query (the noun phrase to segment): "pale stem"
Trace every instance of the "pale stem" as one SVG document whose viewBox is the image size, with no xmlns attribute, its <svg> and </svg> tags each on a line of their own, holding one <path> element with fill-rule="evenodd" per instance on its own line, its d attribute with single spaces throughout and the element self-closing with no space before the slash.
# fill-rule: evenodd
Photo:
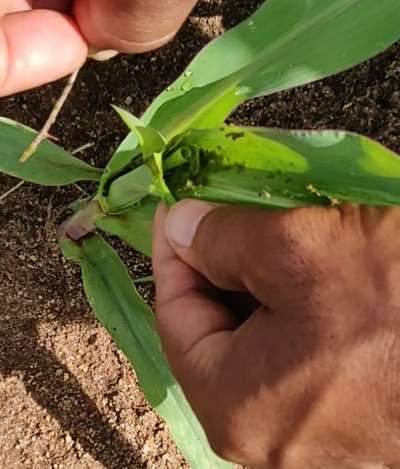
<svg viewBox="0 0 400 469">
<path fill-rule="evenodd" d="M 96 230 L 96 221 L 103 213 L 97 201 L 95 199 L 90 202 L 81 210 L 74 215 L 60 226 L 57 231 L 57 239 L 68 238 L 77 241 L 88 234 Z"/>
<path fill-rule="evenodd" d="M 29 147 L 24 151 L 19 160 L 22 163 L 26 162 L 36 151 L 41 142 L 47 138 L 49 133 L 50 129 L 55 122 L 58 116 L 76 81 L 80 68 L 77 68 L 72 74 L 69 78 L 67 83 L 60 97 L 55 104 L 46 122 L 43 127 L 38 134 Z"/>
<path fill-rule="evenodd" d="M 8 197 L 22 186 L 25 182 L 26 181 L 20 181 L 20 182 L 0 196 L 0 203 L 4 201 Z"/>
<path fill-rule="evenodd" d="M 73 155 L 75 155 L 83 152 L 88 149 L 93 147 L 96 144 L 93 142 L 89 142 L 77 148 L 70 153 Z"/>
</svg>

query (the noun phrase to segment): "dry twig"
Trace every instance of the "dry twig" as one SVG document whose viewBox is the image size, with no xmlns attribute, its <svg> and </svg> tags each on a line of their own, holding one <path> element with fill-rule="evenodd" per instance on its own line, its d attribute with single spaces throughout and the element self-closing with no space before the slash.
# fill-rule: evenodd
<svg viewBox="0 0 400 469">
<path fill-rule="evenodd" d="M 74 71 L 70 77 L 60 97 L 55 104 L 45 124 L 34 140 L 28 148 L 24 152 L 21 156 L 19 160 L 22 163 L 26 162 L 36 151 L 41 142 L 47 138 L 51 127 L 55 122 L 61 110 L 73 87 L 78 75 L 80 68 Z"/>
<path fill-rule="evenodd" d="M 90 148 L 91 148 L 96 144 L 93 142 L 89 142 L 77 148 L 70 153 L 73 155 L 75 155 L 83 152 Z"/>
<path fill-rule="evenodd" d="M 5 194 L 0 195 L 0 203 L 1 203 L 9 196 L 21 187 L 25 182 L 26 181 L 20 181 L 19 183 L 14 186 L 4 193 Z"/>
</svg>

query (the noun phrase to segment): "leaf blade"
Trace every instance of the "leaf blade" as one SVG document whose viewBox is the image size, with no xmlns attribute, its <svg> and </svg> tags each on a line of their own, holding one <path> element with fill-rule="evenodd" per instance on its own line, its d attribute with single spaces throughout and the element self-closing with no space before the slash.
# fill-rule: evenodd
<svg viewBox="0 0 400 469">
<path fill-rule="evenodd" d="M 35 183 L 47 186 L 57 186 L 66 185 L 80 181 L 99 181 L 103 170 L 94 167 L 74 157 L 56 145 L 49 141 L 43 141 L 37 150 L 35 157 L 24 163 L 19 163 L 19 158 L 23 151 L 29 146 L 35 135 L 35 131 L 8 119 L 0 118 L 0 171 L 11 176 L 19 178 L 29 182 Z"/>
<path fill-rule="evenodd" d="M 204 114 L 199 126 L 194 125 L 209 102 L 214 102 L 214 108 L 222 107 L 222 113 L 218 116 L 220 124 L 238 104 L 251 97 L 266 95 L 305 84 L 347 69 L 381 52 L 400 38 L 400 11 L 397 0 L 362 0 L 267 0 L 254 15 L 213 42 L 201 52 L 178 79 L 154 101 L 143 117 L 145 121 L 157 129 L 167 138 L 190 127 L 209 128 L 216 126 L 215 116 L 208 122 Z M 190 86 L 184 86 L 190 77 Z M 229 91 L 228 96 L 222 97 Z"/>
<path fill-rule="evenodd" d="M 96 224 L 98 228 L 105 232 L 121 239 L 136 250 L 149 257 L 152 255 L 152 225 L 158 202 L 157 200 L 151 197 L 146 197 L 139 204 L 120 214 L 116 215 L 107 215 L 97 219 Z"/>
<path fill-rule="evenodd" d="M 153 313 L 140 297 L 133 285 L 126 268 L 114 250 L 100 236 L 93 236 L 84 240 L 80 246 L 67 240 L 61 241 L 61 247 L 65 256 L 81 266 L 85 290 L 89 301 L 99 321 L 103 324 L 119 347 L 133 364 L 140 383 L 146 397 L 159 415 L 167 422 L 177 444 L 192 467 L 229 468 L 233 466 L 219 459 L 211 452 L 203 431 L 187 402 L 179 386 L 176 382 L 161 351 L 161 345 L 155 330 Z"/>
<path fill-rule="evenodd" d="M 134 170 L 118 178 L 110 184 L 107 196 L 103 196 L 103 199 L 107 207 L 106 212 L 108 214 L 114 214 L 119 213 L 128 209 L 133 205 L 138 203 L 148 195 L 153 182 L 153 176 L 147 165 L 140 165 Z"/>
<path fill-rule="evenodd" d="M 187 145 L 187 155 L 192 147 L 201 152 L 200 162 L 201 168 L 198 174 L 191 174 L 190 166 L 176 169 L 167 175 L 167 182 L 178 199 L 186 197 L 204 198 L 221 202 L 248 203 L 271 207 L 287 208 L 302 205 L 326 205 L 336 200 L 373 205 L 400 205 L 400 157 L 380 144 L 360 135 L 341 131 L 289 131 L 269 129 L 249 129 L 232 126 L 226 126 L 219 129 L 189 131 L 181 141 L 182 146 Z"/>
</svg>

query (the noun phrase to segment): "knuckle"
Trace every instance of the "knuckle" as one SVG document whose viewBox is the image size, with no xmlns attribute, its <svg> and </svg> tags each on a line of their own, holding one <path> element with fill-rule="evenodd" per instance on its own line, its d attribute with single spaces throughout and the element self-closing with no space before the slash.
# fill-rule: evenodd
<svg viewBox="0 0 400 469">
<path fill-rule="evenodd" d="M 365 206 L 360 208 L 358 214 L 358 226 L 361 232 L 362 236 L 370 241 L 379 243 L 387 241 L 388 237 L 394 232 L 398 232 L 400 228 L 400 209 L 397 207 L 369 207 Z M 347 209 L 346 216 L 347 214 L 346 220 L 350 219 L 347 223 L 351 223 L 351 214 Z"/>
<path fill-rule="evenodd" d="M 242 450 L 244 446 L 243 437 L 243 422 L 234 417 L 231 406 L 220 402 L 210 406 L 209 400 L 200 399 L 195 402 L 192 399 L 192 404 L 197 414 L 206 434 L 210 446 L 215 454 L 223 459 L 231 461 L 240 462 L 245 460 L 245 455 Z M 207 389 L 206 393 L 212 395 L 216 393 L 212 389 Z M 228 395 L 228 401 L 230 400 Z"/>
<path fill-rule="evenodd" d="M 258 467 L 263 467 L 266 469 L 277 469 L 284 453 L 284 449 L 268 443 L 269 435 L 263 435 L 259 441 L 260 435 L 256 435 L 252 432 L 249 433 L 243 426 L 243 421 L 238 425 L 234 425 L 230 421 L 228 425 L 224 428 L 215 428 L 206 432 L 210 446 L 216 455 L 223 459 L 240 464 L 248 464 Z"/>
<path fill-rule="evenodd" d="M 340 222 L 341 216 L 340 211 L 335 208 L 328 209 L 324 208 L 313 209 L 307 208 L 301 208 L 283 214 L 280 220 L 279 228 L 282 243 L 285 250 L 294 258 L 299 260 L 305 266 L 313 265 L 320 262 L 321 256 L 329 256 L 332 252 L 332 243 L 341 243 L 344 238 L 344 233 Z"/>
<path fill-rule="evenodd" d="M 265 270 L 266 266 L 274 272 L 269 285 L 277 289 L 283 282 L 292 287 L 292 292 L 302 298 L 320 286 L 329 276 L 329 271 L 332 265 L 337 266 L 335 258 L 338 251 L 346 251 L 340 248 L 343 236 L 340 220 L 340 212 L 336 209 L 327 209 L 302 208 L 278 213 L 275 217 L 262 227 L 262 231 L 258 236 L 262 236 L 265 241 L 261 245 L 258 257 L 260 261 L 252 269 L 252 280 L 260 286 L 265 281 Z"/>
<path fill-rule="evenodd" d="M 213 408 L 212 410 L 204 404 L 203 408 L 203 412 L 198 413 L 199 417 L 207 436 L 208 441 L 214 453 L 223 459 L 240 464 L 245 464 L 262 465 L 267 469 L 278 468 L 273 463 L 282 450 L 275 444 L 279 439 L 279 431 L 282 427 L 278 421 L 275 428 L 269 424 L 265 425 L 257 421 L 257 416 L 253 414 L 255 426 L 253 427 L 248 418 L 247 412 L 243 412 L 243 408 L 234 410 L 231 405 L 221 405 Z M 264 428 L 265 431 L 260 432 L 260 428 Z"/>
<path fill-rule="evenodd" d="M 400 340 L 398 334 L 399 326 L 399 322 L 397 318 L 397 311 L 391 312 L 392 318 L 387 317 L 387 331 L 379 333 L 369 347 L 373 348 L 374 360 L 373 366 L 376 370 L 376 375 L 381 376 L 381 381 L 384 385 L 379 384 L 381 400 L 380 400 L 381 412 L 385 420 L 389 422 L 392 427 L 398 429 L 400 428 L 400 411 L 398 403 L 400 397 L 400 393 L 398 385 L 398 377 L 400 369 Z"/>
<path fill-rule="evenodd" d="M 241 462 L 246 459 L 246 455 L 242 448 L 243 448 L 245 442 L 235 432 L 229 431 L 229 425 L 227 421 L 225 426 L 220 423 L 216 424 L 205 429 L 208 439 L 210 445 L 215 454 L 221 458 L 230 461 Z"/>
<path fill-rule="evenodd" d="M 284 213 L 281 219 L 281 229 L 287 241 L 303 248 L 312 243 L 325 243 L 334 233 L 335 219 L 333 215 L 336 213 L 328 209 L 320 209 L 301 208 Z"/>
</svg>

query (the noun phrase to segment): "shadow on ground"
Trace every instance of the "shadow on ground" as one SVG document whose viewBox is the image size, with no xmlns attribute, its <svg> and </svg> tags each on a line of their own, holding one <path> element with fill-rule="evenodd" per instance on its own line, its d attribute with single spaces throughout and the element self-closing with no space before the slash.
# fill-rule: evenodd
<svg viewBox="0 0 400 469">
<path fill-rule="evenodd" d="M 51 341 L 58 341 L 57 334 L 46 333 L 47 324 L 56 324 L 56 330 L 75 322 L 90 330 L 97 327 L 83 298 L 77 268 L 64 269 L 54 239 L 56 222 L 66 205 L 80 195 L 76 188 L 55 190 L 26 185 L 0 206 L 0 234 L 1 238 L 0 265 L 0 372 L 4 380 L 14 375 L 23 382 L 26 392 L 41 408 L 45 409 L 83 450 L 106 468 L 127 467 L 149 467 L 149 463 L 115 425 L 108 422 L 106 415 L 100 411 L 93 397 L 95 391 L 86 387 L 58 357 Z M 60 137 L 62 145 L 71 150 L 87 143 L 94 143 L 86 158 L 101 167 L 126 132 L 109 106 L 117 103 L 140 115 L 156 95 L 183 70 L 190 60 L 220 29 L 220 15 L 229 27 L 248 13 L 258 2 L 230 2 L 202 2 L 194 14 L 197 21 L 189 22 L 173 42 L 160 51 L 137 57 L 121 56 L 106 64 L 91 63 L 82 70 L 78 84 L 52 132 Z M 4 99 L 0 103 L 0 114 L 37 128 L 43 123 L 52 105 L 52 100 L 57 97 L 63 85 L 58 82 L 35 91 Z M 148 266 L 140 256 L 129 259 L 133 270 L 146 270 Z M 14 185 L 16 180 L 0 175 L 1 193 Z M 77 352 L 81 352 L 88 344 L 77 342 Z M 26 414 L 26 420 L 34 417 Z"/>
<path fill-rule="evenodd" d="M 22 381 L 27 392 L 38 405 L 49 413 L 93 459 L 107 468 L 134 467 L 153 467 L 160 464 L 160 457 L 174 451 L 155 436 L 162 431 L 152 423 L 154 436 L 141 434 L 143 408 L 131 401 L 121 408 L 118 423 L 133 412 L 137 418 L 138 432 L 128 439 L 98 406 L 99 386 L 91 386 L 92 377 L 85 382 L 85 387 L 59 356 L 64 343 L 75 344 L 72 350 L 83 363 L 96 325 L 83 297 L 78 270 L 63 264 L 54 239 L 55 226 L 66 205 L 80 195 L 75 187 L 55 190 L 26 185 L 0 206 L 0 373 L 5 378 L 15 375 Z M 177 77 L 197 51 L 220 30 L 220 16 L 224 26 L 229 27 L 248 14 L 260 1 L 202 1 L 195 13 L 195 21 L 187 24 L 176 40 L 160 51 L 136 57 L 121 56 L 105 64 L 91 63 L 82 71 L 78 84 L 52 132 L 59 137 L 63 146 L 70 150 L 89 143 L 94 145 L 81 156 L 99 166 L 103 166 L 126 132 L 111 109 L 110 104 L 122 105 L 139 116 L 159 92 Z M 380 57 L 350 72 L 317 84 L 243 106 L 235 115 L 236 122 L 295 128 L 341 127 L 378 137 L 393 148 L 400 149 L 399 81 L 400 49 L 398 44 Z M 62 84 L 58 83 L 36 91 L 5 99 L 0 102 L 0 114 L 38 128 L 44 121 L 51 107 L 51 100 L 59 94 Z M 115 349 L 102 344 L 95 351 L 98 355 L 93 361 L 98 380 L 105 382 L 101 392 L 111 395 L 118 392 L 117 380 L 121 379 L 105 366 L 105 361 L 115 362 Z M 134 272 L 146 272 L 149 268 L 143 258 L 126 251 L 125 258 Z M 64 338 L 61 332 L 71 324 L 75 324 L 84 329 L 82 333 Z M 14 185 L 16 180 L 0 175 L 1 193 Z M 139 445 L 148 438 L 155 443 L 148 454 Z M 168 467 L 180 467 L 179 455 L 174 458 Z M 0 466 L 6 466 L 5 454 L 0 451 Z M 27 413 L 23 419 L 40 418 Z M 0 424 L 0 449 L 3 445 L 2 439 L 2 429 Z M 7 406 L 7 402 L 0 397 L 0 406 Z M 133 445 L 135 438 L 140 444 Z M 64 352 L 71 353 L 71 347 Z"/>
</svg>

